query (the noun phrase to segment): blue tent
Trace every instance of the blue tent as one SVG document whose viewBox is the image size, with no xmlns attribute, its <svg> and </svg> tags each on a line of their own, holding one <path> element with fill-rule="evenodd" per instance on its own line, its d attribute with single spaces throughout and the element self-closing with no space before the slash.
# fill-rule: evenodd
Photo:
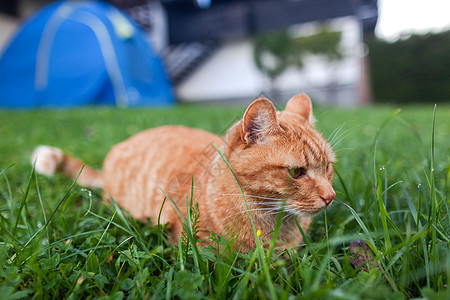
<svg viewBox="0 0 450 300">
<path fill-rule="evenodd" d="M 28 20 L 18 31 L 0 58 L 0 107 L 15 108 L 52 107 L 65 107 L 100 104 L 126 106 L 142 106 L 147 105 L 160 106 L 174 103 L 171 85 L 160 60 L 149 45 L 143 32 L 133 21 L 116 8 L 106 3 L 94 1 L 64 1 L 49 5 Z"/>
</svg>

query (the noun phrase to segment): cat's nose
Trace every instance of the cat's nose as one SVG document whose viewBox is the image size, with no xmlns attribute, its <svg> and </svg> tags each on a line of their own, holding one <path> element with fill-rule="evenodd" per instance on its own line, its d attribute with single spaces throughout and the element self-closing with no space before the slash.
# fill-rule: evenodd
<svg viewBox="0 0 450 300">
<path fill-rule="evenodd" d="M 334 190 L 335 189 L 331 189 L 325 193 L 324 192 L 321 196 L 322 201 L 324 202 L 326 206 L 330 205 L 333 200 L 335 199 L 336 195 L 336 194 Z"/>
</svg>

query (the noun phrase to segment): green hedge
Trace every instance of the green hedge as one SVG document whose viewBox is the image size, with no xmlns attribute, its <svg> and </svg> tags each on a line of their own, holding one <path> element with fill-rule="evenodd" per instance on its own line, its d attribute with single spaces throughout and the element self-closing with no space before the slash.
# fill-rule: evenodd
<svg viewBox="0 0 450 300">
<path fill-rule="evenodd" d="M 450 102 L 450 31 L 440 33 L 421 35 L 413 35 L 406 39 L 402 39 L 392 43 L 382 40 L 374 38 L 368 41 L 372 83 L 374 98 L 379 102 Z"/>
</svg>

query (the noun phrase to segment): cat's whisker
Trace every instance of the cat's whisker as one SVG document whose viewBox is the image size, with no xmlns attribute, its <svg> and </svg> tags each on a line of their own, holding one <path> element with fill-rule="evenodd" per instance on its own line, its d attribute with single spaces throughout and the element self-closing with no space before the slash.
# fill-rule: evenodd
<svg viewBox="0 0 450 300">
<path fill-rule="evenodd" d="M 292 214 L 292 215 L 297 216 L 302 209 L 301 207 L 295 207 L 291 205 L 287 205 L 286 207 L 286 211 L 287 211 Z"/>
<path fill-rule="evenodd" d="M 345 125 L 346 124 L 345 122 L 335 128 L 328 138 L 327 140 L 328 140 L 330 144 L 332 144 L 336 137 Z"/>
<path fill-rule="evenodd" d="M 280 201 L 286 201 L 289 199 L 287 198 L 282 198 L 268 197 L 255 195 L 247 194 L 244 193 L 244 196 L 247 198 L 256 198 L 269 200 Z M 212 194 L 215 195 L 221 196 L 219 195 L 228 196 L 241 196 L 242 198 L 242 193 L 238 192 L 240 193 L 230 194 Z"/>
<path fill-rule="evenodd" d="M 248 201 L 247 204 L 248 207 L 281 207 L 286 202 L 276 201 L 258 202 L 256 202 Z M 243 202 L 239 204 L 243 206 L 241 207 L 246 207 L 245 203 Z"/>
<path fill-rule="evenodd" d="M 267 212 L 263 214 L 266 215 L 268 215 L 282 213 L 284 208 L 279 205 L 275 205 L 277 206 L 269 207 L 262 207 L 245 209 L 235 214 L 228 216 L 227 219 L 234 216 L 245 213 L 259 211 L 265 211 Z"/>
<path fill-rule="evenodd" d="M 263 207 L 259 206 L 249 206 L 249 210 L 280 210 L 281 206 L 279 205 L 273 205 L 271 206 L 267 206 Z M 243 209 L 241 210 L 248 210 L 245 208 Z"/>
<path fill-rule="evenodd" d="M 284 221 L 294 216 L 292 213 L 288 212 L 282 219 L 282 221 Z"/>
<path fill-rule="evenodd" d="M 334 137 L 333 136 L 333 140 L 329 142 L 331 146 L 333 149 L 337 147 L 354 129 L 354 127 L 352 128 L 350 128 L 341 133 L 340 133 Z"/>
<path fill-rule="evenodd" d="M 257 211 L 273 211 L 278 209 L 270 208 L 256 208 L 252 209 L 248 209 L 247 211 L 247 209 L 240 212 L 245 212 L 250 211 L 248 212 Z"/>
<path fill-rule="evenodd" d="M 270 212 L 262 213 L 262 215 L 267 216 L 277 215 L 280 214 L 284 213 L 285 214 L 282 219 L 282 223 L 290 218 L 294 217 L 299 213 L 295 213 L 288 211 L 278 210 Z M 251 210 L 244 210 L 235 214 L 233 214 L 224 219 L 224 221 L 236 216 L 239 215 L 247 213 L 251 213 L 255 210 L 249 209 Z"/>
<path fill-rule="evenodd" d="M 348 138 L 346 137 L 350 134 L 348 134 L 344 136 L 338 140 L 333 144 L 330 146 L 334 149 L 333 150 L 337 148 L 345 138 Z"/>
<path fill-rule="evenodd" d="M 334 150 L 335 153 L 343 151 L 351 150 L 355 150 L 355 148 L 342 148 L 340 149 Z"/>
<path fill-rule="evenodd" d="M 262 202 L 256 201 L 252 201 L 247 204 L 251 205 L 258 205 L 275 204 L 282 204 L 287 202 L 285 201 L 272 200 L 268 201 L 260 201 Z"/>
<path fill-rule="evenodd" d="M 335 148 L 339 143 L 340 145 L 341 141 L 345 139 L 353 129 L 354 128 L 351 128 L 344 131 L 339 130 L 332 139 L 329 143 L 330 144 L 332 148 Z"/>
<path fill-rule="evenodd" d="M 327 140 L 328 140 L 330 144 L 332 144 L 342 135 L 342 131 L 346 124 L 345 122 L 335 128 L 334 130 L 330 135 Z M 346 132 L 345 130 L 344 134 Z"/>
<path fill-rule="evenodd" d="M 273 205 L 272 208 L 277 210 L 278 211 L 285 211 L 286 209 L 286 207 L 282 204 L 280 205 Z"/>
<path fill-rule="evenodd" d="M 281 207 L 281 205 L 277 205 L 279 204 L 275 205 L 263 205 L 265 206 L 259 205 L 249 205 L 249 209 L 258 208 L 265 208 L 276 209 L 280 209 Z"/>
<path fill-rule="evenodd" d="M 340 144 L 350 133 L 353 129 L 351 128 L 339 134 L 340 135 L 334 138 L 333 142 L 329 142 L 333 149 L 334 148 Z"/>
<path fill-rule="evenodd" d="M 282 214 L 285 212 L 281 210 L 279 211 L 278 211 L 266 213 L 264 215 L 268 216 Z"/>
<path fill-rule="evenodd" d="M 270 200 L 274 200 L 285 201 L 288 199 L 282 198 L 276 198 L 266 197 L 254 195 L 249 195 L 244 193 L 244 196 L 247 197 L 263 199 Z M 242 193 L 238 193 L 234 194 L 212 194 L 210 195 L 221 196 L 242 196 Z"/>
</svg>

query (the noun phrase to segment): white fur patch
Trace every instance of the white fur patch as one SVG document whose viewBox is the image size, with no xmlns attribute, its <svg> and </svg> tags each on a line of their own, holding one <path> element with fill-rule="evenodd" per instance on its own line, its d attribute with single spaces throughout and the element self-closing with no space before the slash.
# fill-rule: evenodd
<svg viewBox="0 0 450 300">
<path fill-rule="evenodd" d="M 63 151 L 57 148 L 53 147 L 42 145 L 36 148 L 31 157 L 31 162 L 35 167 L 36 172 L 49 176 L 53 175 L 63 161 L 64 157 Z"/>
</svg>

